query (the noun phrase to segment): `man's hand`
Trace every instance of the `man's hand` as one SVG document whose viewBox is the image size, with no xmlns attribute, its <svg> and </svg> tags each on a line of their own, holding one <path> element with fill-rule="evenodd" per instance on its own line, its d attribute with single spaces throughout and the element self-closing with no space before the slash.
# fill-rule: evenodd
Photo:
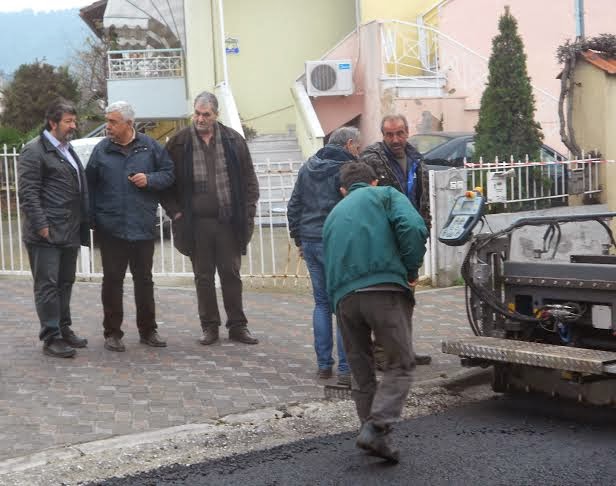
<svg viewBox="0 0 616 486">
<path fill-rule="evenodd" d="M 181 212 L 177 212 L 173 217 L 173 221 L 176 221 L 180 219 L 181 217 L 182 219 L 183 213 Z"/>
<path fill-rule="evenodd" d="M 128 177 L 129 181 L 131 181 L 135 186 L 139 188 L 143 188 L 147 186 L 147 176 L 143 173 L 135 173 L 137 174 L 129 175 Z"/>
<path fill-rule="evenodd" d="M 416 287 L 417 283 L 417 279 L 410 281 L 408 281 L 408 283 L 409 287 L 413 288 Z"/>
<path fill-rule="evenodd" d="M 46 227 L 39 230 L 38 233 L 42 238 L 49 240 L 49 229 L 50 228 Z"/>
</svg>

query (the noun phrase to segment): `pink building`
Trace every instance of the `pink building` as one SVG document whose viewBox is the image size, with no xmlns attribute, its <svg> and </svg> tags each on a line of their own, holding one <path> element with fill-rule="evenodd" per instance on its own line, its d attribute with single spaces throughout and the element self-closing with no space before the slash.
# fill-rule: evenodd
<svg viewBox="0 0 616 486">
<path fill-rule="evenodd" d="M 362 25 L 326 54 L 323 59 L 351 59 L 353 66 L 353 95 L 310 97 L 311 103 L 325 135 L 343 124 L 351 122 L 361 127 L 364 145 L 380 139 L 379 126 L 383 114 L 400 111 L 408 116 L 411 134 L 429 130 L 472 131 L 477 119 L 480 100 L 487 78 L 492 39 L 498 33 L 498 21 L 507 4 L 518 23 L 518 30 L 525 44 L 528 72 L 534 88 L 537 121 L 541 123 L 547 144 L 564 151 L 559 135 L 558 102 L 560 83 L 556 78 L 561 69 L 556 58 L 557 47 L 576 35 L 575 0 L 447 0 L 436 6 L 437 14 L 431 16 L 431 27 L 418 18 L 418 23 L 395 21 L 375 21 Z M 613 20 L 616 16 L 616 2 L 612 0 L 594 0 L 585 3 L 585 37 L 613 31 Z M 301 81 L 295 89 L 301 88 Z"/>
</svg>

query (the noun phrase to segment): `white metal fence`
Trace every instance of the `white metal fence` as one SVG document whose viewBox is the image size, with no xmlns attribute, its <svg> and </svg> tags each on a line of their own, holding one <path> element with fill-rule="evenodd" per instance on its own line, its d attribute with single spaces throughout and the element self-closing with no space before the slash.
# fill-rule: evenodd
<svg viewBox="0 0 616 486">
<path fill-rule="evenodd" d="M 145 78 L 156 77 L 158 78 L 167 77 L 175 78 L 184 76 L 183 54 L 181 49 L 150 49 L 146 50 L 136 50 L 108 51 L 108 65 L 109 79 L 126 79 Z"/>
<path fill-rule="evenodd" d="M 501 203 L 508 211 L 540 209 L 554 205 L 567 205 L 569 196 L 580 196 L 590 199 L 596 198 L 601 191 L 600 170 L 608 161 L 593 158 L 556 162 L 513 162 L 515 161 L 484 163 L 464 163 L 467 173 L 467 190 L 481 185 L 487 193 L 487 203 Z"/>
<path fill-rule="evenodd" d="M 255 167 L 260 184 L 261 196 L 257 209 L 254 234 L 242 264 L 242 275 L 247 283 L 257 285 L 268 283 L 279 284 L 307 283 L 307 270 L 288 234 L 288 224 L 286 218 L 286 207 L 292 191 L 301 162 L 297 161 L 256 163 Z M 0 274 L 26 275 L 30 273 L 29 261 L 21 237 L 21 215 L 19 209 L 17 170 L 18 151 L 4 146 L 0 152 Z M 171 222 L 159 208 L 159 237 L 155 249 L 153 272 L 155 276 L 176 277 L 192 277 L 191 261 L 176 251 L 173 245 L 173 236 L 170 228 Z M 102 277 L 102 268 L 99 251 L 93 239 L 92 246 L 81 248 L 77 272 L 79 277 Z"/>
<path fill-rule="evenodd" d="M 302 161 L 268 162 L 254 164 L 260 185 L 261 196 L 257 209 L 254 234 L 243 261 L 241 273 L 246 283 L 256 285 L 270 284 L 285 285 L 307 284 L 307 270 L 293 242 L 289 237 L 286 209 Z M 605 161 L 594 159 L 556 163 L 519 163 L 467 164 L 467 183 L 470 188 L 485 182 L 488 173 L 513 171 L 513 177 L 507 179 L 507 198 L 505 205 L 516 210 L 515 203 L 531 202 L 540 206 L 542 201 L 561 198 L 565 203 L 573 187 L 576 193 L 590 195 L 600 192 L 599 172 Z M 21 241 L 21 216 L 19 210 L 17 171 L 18 151 L 5 146 L 0 152 L 0 274 L 29 274 L 29 264 L 26 251 Z M 156 245 L 153 270 L 155 276 L 192 278 L 191 261 L 175 250 L 169 221 L 160 209 L 159 214 L 159 239 Z M 88 248 L 82 247 L 78 267 L 78 276 L 83 277 L 101 277 L 102 269 L 99 251 L 94 243 Z M 430 275 L 431 249 L 429 245 L 421 275 Z"/>
</svg>

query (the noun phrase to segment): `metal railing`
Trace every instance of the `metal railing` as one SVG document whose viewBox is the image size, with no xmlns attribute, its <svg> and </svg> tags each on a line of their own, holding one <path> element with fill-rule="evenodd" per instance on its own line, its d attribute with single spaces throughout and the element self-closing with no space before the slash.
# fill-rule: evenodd
<svg viewBox="0 0 616 486">
<path fill-rule="evenodd" d="M 296 82 L 291 89 L 296 115 L 296 131 L 299 144 L 303 154 L 306 158 L 318 151 L 323 146 L 325 134 L 308 95 L 305 86 L 300 82 Z"/>
<path fill-rule="evenodd" d="M 567 198 L 572 195 L 597 196 L 602 190 L 600 182 L 600 169 L 607 161 L 594 158 L 579 160 L 546 162 L 514 161 L 498 162 L 485 163 L 482 159 L 477 163 L 470 163 L 465 161 L 464 166 L 467 172 L 467 190 L 481 185 L 487 192 L 487 203 L 497 202 L 501 203 L 510 211 L 526 209 L 539 209 L 554 204 L 567 205 Z M 489 181 L 495 174 L 501 177 L 503 181 L 503 189 L 500 200 L 496 200 L 495 195 L 490 193 L 490 185 Z"/>
<path fill-rule="evenodd" d="M 272 162 L 255 163 L 255 168 L 260 185 L 261 194 L 255 219 L 255 230 L 246 255 L 243 259 L 241 273 L 247 283 L 255 285 L 270 283 L 275 284 L 299 283 L 308 284 L 308 275 L 305 265 L 289 235 L 286 213 L 287 202 L 292 192 L 301 161 Z M 22 242 L 21 215 L 19 208 L 18 182 L 17 177 L 18 151 L 3 146 L 0 150 L 0 274 L 28 275 L 30 271 L 27 253 Z M 159 207 L 158 216 L 158 226 L 159 236 L 155 249 L 153 272 L 155 276 L 193 278 L 191 261 L 175 250 L 170 221 Z M 93 236 L 91 247 L 81 247 L 77 271 L 78 277 L 102 277 L 100 253 Z"/>
<path fill-rule="evenodd" d="M 488 78 L 488 59 L 451 37 L 430 26 L 395 20 L 381 22 L 381 46 L 383 62 L 382 75 L 387 79 L 421 79 L 437 81 L 446 79 L 445 92 L 455 90 L 456 96 L 466 95 L 468 107 L 479 108 L 480 100 Z M 547 139 L 557 137 L 560 128 L 558 116 L 558 98 L 537 86 L 533 86 L 537 119 Z"/>
<path fill-rule="evenodd" d="M 302 161 L 289 160 L 273 162 L 269 161 L 254 163 L 259 182 L 261 195 L 257 208 L 254 233 L 246 255 L 242 260 L 241 276 L 248 285 L 308 285 L 309 277 L 305 264 L 289 235 L 286 210 Z M 0 275 L 30 275 L 30 268 L 26 250 L 22 242 L 21 217 L 19 203 L 17 171 L 18 153 L 16 148 L 0 147 Z M 172 222 L 164 215 L 164 211 L 159 207 L 158 216 L 158 239 L 155 246 L 153 273 L 155 277 L 182 277 L 193 278 L 191 260 L 175 251 L 171 226 Z M 81 247 L 76 274 L 81 278 L 99 278 L 103 275 L 100 254 L 93 233 L 92 244 L 88 247 Z M 429 275 L 430 247 L 425 258 L 426 266 L 420 271 L 420 275 Z"/>
<path fill-rule="evenodd" d="M 182 49 L 149 49 L 147 50 L 134 50 L 108 51 L 108 65 L 109 79 L 132 79 L 155 78 L 176 78 L 184 76 L 184 66 Z"/>
</svg>

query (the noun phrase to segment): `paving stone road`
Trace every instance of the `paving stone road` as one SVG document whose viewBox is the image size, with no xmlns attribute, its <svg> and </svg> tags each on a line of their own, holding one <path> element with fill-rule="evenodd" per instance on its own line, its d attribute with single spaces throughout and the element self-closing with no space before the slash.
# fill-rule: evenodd
<svg viewBox="0 0 616 486">
<path fill-rule="evenodd" d="M 42 354 L 30 279 L 2 278 L 0 283 L 0 460 L 26 455 L 49 448 L 190 423 L 199 423 L 226 415 L 263 407 L 323 398 L 323 384 L 334 384 L 335 380 L 317 380 L 311 328 L 312 296 L 285 292 L 245 291 L 246 311 L 252 333 L 261 340 L 259 345 L 251 346 L 230 342 L 223 329 L 219 344 L 203 347 L 197 341 L 200 334 L 195 291 L 191 288 L 156 287 L 157 315 L 160 334 L 168 340 L 168 348 L 151 348 L 138 342 L 132 288 L 125 288 L 125 353 L 112 353 L 103 348 L 100 284 L 79 282 L 74 287 L 72 306 L 74 329 L 90 341 L 73 359 L 50 358 Z M 418 367 L 415 381 L 450 376 L 460 370 L 458 358 L 439 353 L 441 339 L 471 334 L 465 316 L 462 288 L 418 292 L 414 334 L 417 351 L 433 354 L 433 365 Z"/>
</svg>

